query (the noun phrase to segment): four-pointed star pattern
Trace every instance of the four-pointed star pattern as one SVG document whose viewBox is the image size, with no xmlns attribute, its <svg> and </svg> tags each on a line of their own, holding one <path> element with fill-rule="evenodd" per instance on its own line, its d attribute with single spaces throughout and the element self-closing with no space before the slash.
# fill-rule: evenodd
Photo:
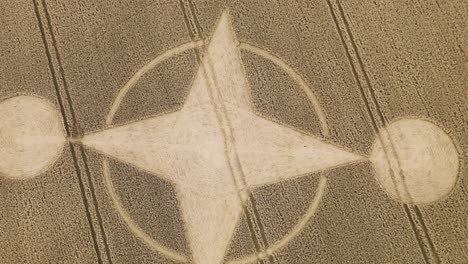
<svg viewBox="0 0 468 264">
<path fill-rule="evenodd" d="M 254 187 L 282 181 L 358 161 L 365 158 L 327 143 L 318 138 L 303 133 L 263 118 L 256 114 L 251 103 L 249 86 L 244 71 L 236 38 L 227 13 L 223 13 L 207 48 L 203 53 L 203 57 L 189 94 L 182 109 L 176 112 L 113 128 L 86 136 L 82 139 L 82 143 L 116 159 L 129 163 L 170 181 L 175 185 L 180 203 L 194 262 L 198 264 L 218 264 L 222 262 L 226 251 L 247 198 L 246 191 Z"/>
</svg>

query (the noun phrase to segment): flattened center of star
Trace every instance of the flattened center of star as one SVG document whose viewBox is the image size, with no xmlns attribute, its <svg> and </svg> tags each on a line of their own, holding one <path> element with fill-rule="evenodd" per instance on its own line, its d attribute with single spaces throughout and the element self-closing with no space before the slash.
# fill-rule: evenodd
<svg viewBox="0 0 468 264">
<path fill-rule="evenodd" d="M 236 148 L 235 142 L 235 138 L 230 138 L 223 132 L 223 128 L 217 116 L 215 104 L 205 103 L 200 105 L 184 108 L 179 111 L 177 120 L 172 130 L 175 140 L 174 145 L 177 149 L 175 152 L 181 160 L 190 160 L 178 176 L 177 181 L 181 184 L 194 190 L 202 190 L 205 195 L 220 195 L 237 192 L 232 165 L 229 160 L 227 141 L 232 140 L 231 144 Z M 238 107 L 228 103 L 224 101 L 225 107 L 230 110 L 226 113 L 229 119 L 237 117 L 242 110 Z M 239 159 L 236 149 L 231 154 L 236 156 L 231 158 Z"/>
</svg>

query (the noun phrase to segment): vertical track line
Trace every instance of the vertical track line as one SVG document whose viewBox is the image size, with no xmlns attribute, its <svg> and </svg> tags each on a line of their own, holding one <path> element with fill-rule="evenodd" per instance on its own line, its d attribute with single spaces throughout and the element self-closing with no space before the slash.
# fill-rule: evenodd
<svg viewBox="0 0 468 264">
<path fill-rule="evenodd" d="M 46 51 L 49 63 L 49 67 L 51 72 L 61 111 L 64 121 L 64 125 L 67 133 L 67 137 L 78 137 L 82 134 L 77 122 L 72 100 L 70 95 L 68 83 L 65 77 L 65 73 L 52 25 L 50 14 L 49 14 L 45 0 L 41 1 L 47 24 L 42 21 L 40 14 L 38 0 L 33 0 L 35 10 Z M 99 249 L 96 231 L 91 216 L 90 202 L 86 196 L 85 186 L 82 178 L 83 172 L 79 167 L 78 156 L 73 144 L 69 142 L 70 149 L 79 181 L 80 190 L 82 194 L 82 198 L 85 205 L 86 213 L 92 236 L 94 246 L 98 259 L 98 263 L 103 263 L 100 250 Z M 83 147 L 80 143 L 78 147 L 85 169 L 84 173 L 86 174 L 89 185 L 92 201 L 96 214 L 100 231 L 103 241 L 107 258 L 109 263 L 112 264 L 111 256 L 107 241 L 107 237 L 105 233 L 96 195 L 86 155 Z M 59 69 L 60 78 L 64 87 L 66 103 L 67 103 L 70 110 L 71 120 L 71 128 L 65 109 L 65 105 L 63 97 L 61 93 L 57 78 L 58 75 L 53 66 L 51 51 L 47 40 L 45 27 L 47 27 L 51 37 L 52 43 Z"/>
<path fill-rule="evenodd" d="M 353 35 L 341 4 L 339 0 L 336 1 L 336 2 L 339 9 L 344 23 L 357 58 L 365 79 L 369 92 L 371 99 L 375 106 L 378 115 L 384 125 L 386 124 L 386 120 L 383 115 L 378 102 L 374 91 L 371 84 L 370 79 L 365 68 L 360 54 L 354 39 Z M 438 255 L 432 240 L 425 225 L 424 220 L 420 211 L 419 206 L 414 205 L 414 210 L 419 221 L 421 225 L 424 235 L 428 242 L 429 247 L 436 263 L 436 264 L 440 264 L 440 259 Z M 405 176 L 401 168 L 400 159 L 398 154 L 395 149 L 394 144 L 389 136 L 390 145 L 394 154 L 396 158 L 399 174 L 403 181 L 403 186 L 405 187 L 407 194 L 412 201 L 411 195 L 406 184 L 404 180 Z"/>
<path fill-rule="evenodd" d="M 251 215 L 246 205 L 241 196 L 239 196 L 243 209 L 245 215 L 246 215 L 248 227 L 257 253 L 262 252 L 262 246 L 256 234 L 254 226 L 256 222 L 259 230 L 263 246 L 264 247 L 268 248 L 268 243 L 266 239 L 266 236 L 263 225 L 261 224 L 259 215 L 253 195 L 249 190 L 243 188 L 247 193 L 248 199 L 252 205 L 253 215 Z M 192 2 L 188 0 L 189 10 L 185 7 L 183 0 L 179 0 L 180 7 L 181 7 L 185 22 L 190 38 L 195 42 L 197 36 L 200 38 L 205 39 L 206 37 L 200 24 L 196 16 L 195 8 Z M 194 51 L 198 64 L 203 67 L 202 57 L 199 50 L 195 49 Z M 194 22 L 193 26 L 196 32 L 192 31 L 188 12 L 191 12 Z M 210 69 L 204 69 L 205 75 L 208 70 L 214 75 L 214 69 L 209 62 Z M 229 165 L 232 172 L 233 170 L 231 162 L 228 154 L 226 153 Z M 226 141 L 232 139 L 232 137 L 227 138 L 225 129 L 222 129 Z M 241 166 L 240 168 L 242 178 L 244 182 L 243 184 L 245 187 L 245 177 L 243 174 Z M 235 166 L 239 166 L 239 161 L 234 157 Z M 229 120 L 227 120 L 228 129 L 232 129 Z M 273 262 L 272 256 L 268 256 L 269 262 Z M 263 264 L 267 263 L 262 259 L 258 261 Z M 216 79 L 212 76 L 213 81 L 216 83 Z M 219 119 L 219 111 L 216 111 Z M 239 183 L 235 184 L 239 186 Z M 214 95 L 210 92 L 212 96 Z"/>
<path fill-rule="evenodd" d="M 53 66 L 52 58 L 43 22 L 40 15 L 38 4 L 37 0 L 32 0 L 35 14 L 41 34 L 42 40 L 44 45 L 45 51 L 47 57 L 49 68 L 53 81 L 54 86 L 63 120 L 66 133 L 68 137 L 71 136 L 71 132 L 68 123 L 67 117 L 64 106 L 63 100 L 61 96 L 60 90 L 57 79 L 55 70 Z M 83 182 L 81 178 L 81 171 L 78 164 L 76 154 L 72 144 L 69 142 L 69 147 L 71 152 L 73 161 L 77 175 L 78 181 L 83 203 L 85 208 L 85 212 L 91 235 L 93 242 L 93 247 L 95 251 L 97 258 L 98 263 L 100 264 L 104 263 L 102 261 L 95 230 L 93 225 L 89 206 L 89 202 L 86 196 Z"/>
<path fill-rule="evenodd" d="M 379 132 L 379 127 L 377 121 L 374 117 L 358 74 L 354 64 L 347 44 L 345 40 L 336 15 L 330 0 L 327 1 L 328 6 L 338 32 L 341 42 L 346 52 L 355 79 L 358 85 L 359 90 L 367 111 L 370 117 L 374 129 L 381 142 L 384 142 L 382 137 Z M 357 46 L 354 40 L 354 37 L 350 29 L 349 24 L 345 16 L 344 11 L 339 1 L 336 1 L 341 18 L 342 19 L 347 33 L 350 39 L 351 44 L 362 72 L 370 94 L 371 101 L 376 109 L 378 117 L 384 127 L 386 123 L 386 120 L 382 113 L 374 92 L 371 85 L 370 80 L 366 71 L 361 57 L 358 51 Z M 403 206 L 406 215 L 410 222 L 411 227 L 415 236 L 424 259 L 426 263 L 430 263 L 429 257 L 428 257 L 415 222 L 412 216 L 408 205 L 404 204 Z M 423 228 L 424 234 L 429 244 L 429 246 L 435 258 L 436 263 L 440 263 L 440 261 L 433 244 L 428 234 Z M 390 172 L 393 184 L 396 186 L 396 177 L 391 169 Z M 397 155 L 390 137 L 389 139 L 393 154 Z M 418 220 L 424 225 L 421 214 L 417 214 Z M 401 166 L 398 164 L 400 177 L 405 177 L 401 170 Z M 400 190 L 396 187 L 397 196 L 400 196 Z M 407 193 L 410 195 L 405 183 L 404 185 Z M 415 205 L 414 205 L 415 211 L 420 209 Z M 398 157 L 396 158 L 399 164 Z"/>
<path fill-rule="evenodd" d="M 233 134 L 231 122 L 229 117 L 226 113 L 226 109 L 223 103 L 221 106 L 223 114 L 225 115 L 227 130 L 224 135 L 227 137 L 229 133 L 229 138 L 226 138 L 227 142 L 231 141 L 232 147 L 234 150 L 234 156 L 233 158 L 234 166 L 237 167 L 240 173 L 241 186 L 240 190 L 244 190 L 247 194 L 253 211 L 253 217 L 249 212 L 246 205 L 242 202 L 242 197 L 240 197 L 242 205 L 244 204 L 244 211 L 248 213 L 246 217 L 253 218 L 248 221 L 253 222 L 257 224 L 259 231 L 261 240 L 263 245 L 263 249 L 269 248 L 269 244 L 266 235 L 265 229 L 262 222 L 253 193 L 247 188 L 246 178 L 236 150 L 235 141 Z M 196 10 L 195 6 L 192 0 L 188 0 L 189 7 L 194 21 L 195 27 L 198 31 L 198 35 L 205 39 L 208 37 L 204 34 L 204 31 L 200 24 L 195 10 Z M 219 86 L 216 77 L 215 70 L 212 63 L 208 62 L 213 81 L 217 87 L 215 87 L 215 91 Z M 274 263 L 273 255 L 268 255 L 267 258 L 270 263 Z M 252 235 L 259 245 L 258 239 L 255 233 L 252 233 Z M 263 259 L 259 261 L 264 264 L 265 260 Z M 255 232 L 252 225 L 251 232 Z M 231 169 L 233 165 L 230 165 Z M 229 161 L 229 155 L 228 158 Z"/>
</svg>

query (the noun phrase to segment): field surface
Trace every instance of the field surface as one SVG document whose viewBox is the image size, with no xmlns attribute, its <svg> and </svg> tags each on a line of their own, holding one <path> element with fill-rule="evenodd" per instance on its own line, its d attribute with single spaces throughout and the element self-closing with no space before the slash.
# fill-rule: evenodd
<svg viewBox="0 0 468 264">
<path fill-rule="evenodd" d="M 141 264 L 145 263 L 246 264 L 374 263 L 391 264 L 468 264 L 468 2 L 463 0 L 388 1 L 328 0 L 230 0 L 111 0 L 93 1 L 17 0 L 0 2 L 0 264 L 45 263 Z"/>
</svg>

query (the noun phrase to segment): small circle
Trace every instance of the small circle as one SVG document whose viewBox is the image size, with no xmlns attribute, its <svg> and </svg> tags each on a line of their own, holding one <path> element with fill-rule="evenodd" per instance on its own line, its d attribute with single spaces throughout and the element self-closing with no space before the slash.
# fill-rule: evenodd
<svg viewBox="0 0 468 264">
<path fill-rule="evenodd" d="M 458 177 L 459 162 L 458 153 L 454 144 L 449 136 L 441 129 L 430 122 L 417 119 L 404 119 L 395 122 L 380 131 L 373 146 L 370 158 L 375 171 L 375 176 L 381 187 L 392 197 L 404 203 L 417 204 L 432 203 L 448 195 L 455 185 Z"/>
<path fill-rule="evenodd" d="M 31 96 L 18 96 L 6 100 L 0 103 L 0 174 L 12 179 L 29 179 L 34 177 L 48 168 L 56 159 L 60 153 L 65 141 L 63 126 L 60 115 L 52 105 L 43 99 Z"/>
</svg>

